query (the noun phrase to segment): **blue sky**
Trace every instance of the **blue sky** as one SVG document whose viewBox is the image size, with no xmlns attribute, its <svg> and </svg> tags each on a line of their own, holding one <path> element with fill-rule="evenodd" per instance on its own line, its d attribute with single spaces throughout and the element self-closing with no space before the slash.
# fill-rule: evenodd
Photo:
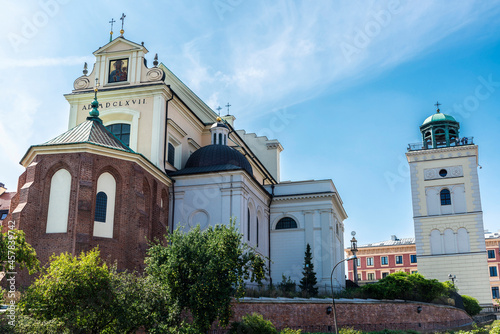
<svg viewBox="0 0 500 334">
<path fill-rule="evenodd" d="M 3 2 L 0 17 L 0 85 L 3 100 L 0 106 L 0 148 L 3 160 L 0 169 L 0 180 L 12 191 L 16 190 L 17 178 L 23 169 L 18 163 L 29 146 L 47 141 L 67 129 L 69 106 L 62 94 L 71 93 L 73 81 L 80 76 L 84 61 L 93 64 L 92 52 L 109 41 L 109 19 L 115 18 L 115 37 L 118 33 L 121 13 L 125 12 L 125 37 L 139 43 L 143 41 L 150 52 L 146 57 L 151 64 L 154 54 L 212 108 L 231 103 L 231 113 L 237 117 L 236 127 L 280 140 L 285 149 L 282 154 L 282 180 L 333 179 L 342 198 L 349 217 L 345 222 L 347 240 L 352 230 L 356 230 L 359 243 L 387 240 L 393 234 L 403 237 L 413 236 L 409 174 L 405 156 L 407 144 L 420 141 L 419 126 L 425 118 L 435 112 L 434 102 L 442 102 L 441 111 L 453 115 L 461 124 L 461 135 L 472 136 L 479 147 L 479 172 L 485 228 L 497 231 L 500 227 L 500 182 L 497 173 L 500 169 L 500 34 L 500 1 L 460 1 L 454 2 L 412 1 L 262 1 L 238 0 L 141 2 L 123 1 L 28 0 Z"/>
</svg>

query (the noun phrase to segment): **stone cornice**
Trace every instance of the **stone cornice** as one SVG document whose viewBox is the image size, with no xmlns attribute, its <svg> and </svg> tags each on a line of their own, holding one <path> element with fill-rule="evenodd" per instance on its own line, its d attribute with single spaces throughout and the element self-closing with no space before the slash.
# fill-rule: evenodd
<svg viewBox="0 0 500 334">
<path fill-rule="evenodd" d="M 478 145 L 465 145 L 463 146 L 454 146 L 432 149 L 417 150 L 413 151 L 406 152 L 406 156 L 409 163 L 414 162 L 426 161 L 433 160 L 439 160 L 453 158 L 458 158 L 470 156 L 475 156 L 477 161 L 478 149 Z M 448 153 L 464 152 L 468 151 L 474 151 L 470 154 L 462 155 L 454 154 L 450 157 L 447 156 L 443 157 L 439 157 L 439 155 L 443 155 Z M 432 159 L 430 156 L 438 156 Z M 415 159 L 409 159 L 413 157 Z M 429 158 L 425 157 L 429 156 Z"/>
<path fill-rule="evenodd" d="M 20 163 L 26 168 L 34 159 L 38 155 L 81 153 L 97 154 L 103 156 L 134 162 L 154 176 L 164 184 L 169 187 L 171 186 L 172 182 L 168 176 L 141 154 L 128 152 L 97 145 L 90 143 L 70 143 L 72 144 L 50 145 L 44 146 L 42 145 L 30 147 Z"/>
</svg>

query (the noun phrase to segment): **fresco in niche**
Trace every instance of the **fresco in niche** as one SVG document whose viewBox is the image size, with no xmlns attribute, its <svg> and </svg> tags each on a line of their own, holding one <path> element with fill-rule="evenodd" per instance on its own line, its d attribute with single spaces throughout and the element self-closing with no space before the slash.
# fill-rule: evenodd
<svg viewBox="0 0 500 334">
<path fill-rule="evenodd" d="M 109 73 L 108 83 L 119 82 L 127 81 L 128 74 L 127 69 L 128 71 L 128 59 L 119 59 L 115 60 L 110 60 Z"/>
</svg>

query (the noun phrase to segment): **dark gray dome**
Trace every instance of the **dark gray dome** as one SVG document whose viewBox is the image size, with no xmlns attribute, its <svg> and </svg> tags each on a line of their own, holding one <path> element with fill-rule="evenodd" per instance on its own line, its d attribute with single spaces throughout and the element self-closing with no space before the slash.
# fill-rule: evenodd
<svg viewBox="0 0 500 334">
<path fill-rule="evenodd" d="M 227 165 L 229 170 L 232 166 L 239 167 L 247 171 L 251 175 L 253 175 L 252 167 L 247 159 L 239 152 L 234 148 L 224 145 L 208 145 L 197 150 L 191 155 L 186 163 L 185 168 L 202 167 L 207 167 Z"/>
</svg>

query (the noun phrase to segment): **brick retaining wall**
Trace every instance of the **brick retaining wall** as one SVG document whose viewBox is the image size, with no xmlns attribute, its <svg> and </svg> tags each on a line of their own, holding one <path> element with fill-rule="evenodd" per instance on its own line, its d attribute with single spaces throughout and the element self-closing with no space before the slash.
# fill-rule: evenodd
<svg viewBox="0 0 500 334">
<path fill-rule="evenodd" d="M 363 330 L 381 330 L 385 328 L 394 329 L 412 329 L 422 331 L 431 331 L 466 326 L 472 324 L 472 318 L 464 311 L 455 307 L 424 303 L 397 301 L 360 300 L 344 300 L 336 300 L 337 319 L 339 327 L 351 327 Z M 307 331 L 333 331 L 333 312 L 329 316 L 326 311 L 328 306 L 331 306 L 331 300 L 323 299 L 295 299 L 245 298 L 233 304 L 233 316 L 231 321 L 239 321 L 242 316 L 256 312 L 262 314 L 264 318 L 270 320 L 279 329 L 287 327 L 297 329 L 301 328 Z M 416 311 L 420 305 L 421 313 Z"/>
</svg>

